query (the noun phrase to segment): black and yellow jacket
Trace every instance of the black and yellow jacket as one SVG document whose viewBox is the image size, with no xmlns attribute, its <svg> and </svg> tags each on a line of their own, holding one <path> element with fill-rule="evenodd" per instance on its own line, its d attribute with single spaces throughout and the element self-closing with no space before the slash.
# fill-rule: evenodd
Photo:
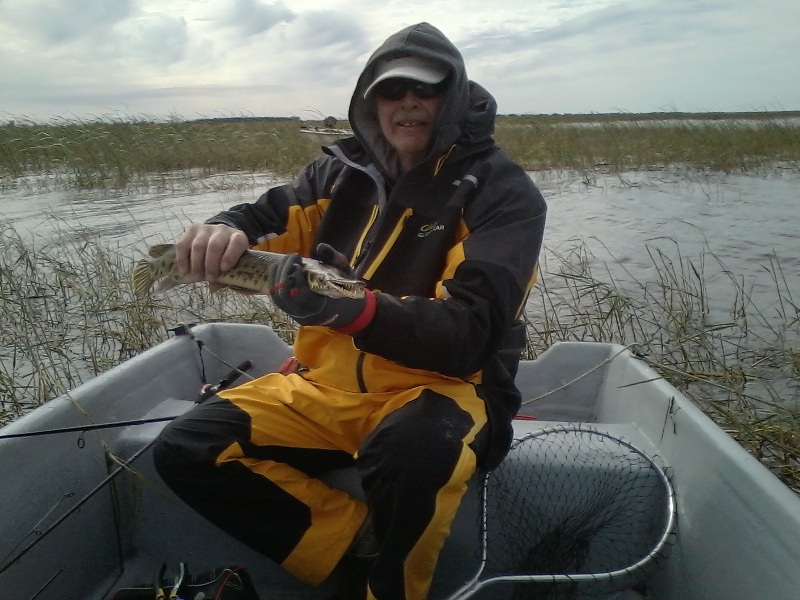
<svg viewBox="0 0 800 600">
<path fill-rule="evenodd" d="M 520 396 L 513 381 L 526 333 L 519 318 L 535 276 L 545 221 L 546 203 L 526 172 L 495 145 L 492 136 L 497 105 L 490 94 L 467 78 L 464 63 L 457 49 L 435 28 L 422 22 L 393 36 L 370 57 L 353 94 L 349 116 L 354 136 L 324 148 L 324 154 L 303 170 L 293 182 L 269 190 L 254 203 L 235 206 L 209 220 L 243 229 L 254 247 L 283 253 L 296 252 L 312 257 L 317 243 L 327 242 L 347 256 L 359 275 L 376 294 L 378 308 L 369 327 L 351 336 L 323 327 L 300 327 L 295 342 L 295 356 L 309 370 L 305 377 L 332 388 L 366 392 L 389 392 L 427 384 L 440 378 L 458 378 L 475 385 L 486 402 L 492 430 L 490 449 L 481 462 L 490 468 L 504 456 L 510 441 L 510 420 L 519 408 Z M 449 65 L 451 83 L 434 126 L 434 136 L 426 159 L 408 172 L 401 172 L 394 153 L 381 134 L 373 102 L 363 98 L 377 60 L 392 55 L 421 55 Z"/>
</svg>

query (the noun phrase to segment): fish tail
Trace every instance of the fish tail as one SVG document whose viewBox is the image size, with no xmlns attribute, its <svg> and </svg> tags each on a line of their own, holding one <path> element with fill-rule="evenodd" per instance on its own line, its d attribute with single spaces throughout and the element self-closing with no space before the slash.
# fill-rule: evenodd
<svg viewBox="0 0 800 600">
<path fill-rule="evenodd" d="M 152 293 L 159 293 L 167 291 L 186 283 L 185 281 L 179 280 L 170 276 L 168 276 L 161 279 L 156 283 Z"/>
<path fill-rule="evenodd" d="M 150 292 L 154 282 L 152 274 L 151 263 L 147 260 L 140 260 L 137 264 L 133 272 L 132 280 L 134 292 L 137 297 L 145 297 Z"/>
</svg>

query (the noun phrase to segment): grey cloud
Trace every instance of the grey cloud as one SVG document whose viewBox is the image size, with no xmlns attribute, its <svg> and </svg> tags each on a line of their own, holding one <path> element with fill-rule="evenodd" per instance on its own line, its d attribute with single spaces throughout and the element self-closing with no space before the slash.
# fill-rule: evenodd
<svg viewBox="0 0 800 600">
<path fill-rule="evenodd" d="M 668 53 L 679 47 L 688 47 L 694 40 L 701 39 L 707 42 L 718 33 L 719 10 L 730 10 L 729 4 L 724 6 L 717 2 L 705 2 L 700 6 L 689 0 L 666 2 L 662 0 L 648 2 L 622 2 L 590 11 L 551 27 L 524 31 L 495 29 L 478 32 L 458 42 L 467 61 L 493 56 L 514 56 L 513 64 L 500 65 L 495 73 L 514 77 L 548 70 L 551 64 L 571 64 L 579 69 L 581 65 L 605 64 L 612 69 L 614 57 L 623 56 L 626 61 L 642 60 L 652 52 Z M 728 27 L 726 34 L 731 35 Z"/>
<path fill-rule="evenodd" d="M 295 36 L 308 42 L 310 47 L 317 49 L 342 45 L 354 48 L 362 48 L 365 43 L 367 37 L 362 27 L 354 20 L 352 15 L 342 14 L 331 11 L 313 11 L 301 15 L 297 25 Z"/>
<path fill-rule="evenodd" d="M 525 30 L 486 29 L 458 42 L 463 48 L 465 56 L 483 56 L 513 51 L 522 48 L 533 49 L 540 48 L 548 44 L 561 43 L 567 48 L 576 41 L 589 38 L 601 40 L 599 45 L 615 46 L 633 39 L 639 44 L 652 45 L 662 42 L 708 35 L 714 31 L 717 10 L 730 10 L 719 2 L 705 2 L 701 5 L 688 0 L 667 2 L 657 0 L 649 2 L 622 2 L 587 12 L 551 27 Z"/>
<path fill-rule="evenodd" d="M 336 13 L 332 11 L 314 11 L 302 15 L 289 35 L 300 64 L 303 70 L 311 74 L 315 81 L 337 85 L 354 85 L 356 76 L 363 66 L 363 57 L 374 49 L 367 33 L 351 15 Z"/>
<path fill-rule="evenodd" d="M 563 21 L 555 26 L 525 31 L 496 29 L 476 32 L 459 42 L 469 63 L 472 59 L 478 67 L 480 81 L 496 94 L 503 110 L 503 98 L 511 98 L 525 110 L 535 110 L 543 102 L 566 111 L 608 110 L 616 108 L 661 110 L 684 98 L 682 109 L 706 109 L 715 105 L 731 109 L 749 101 L 731 82 L 754 79 L 764 68 L 762 55 L 766 47 L 783 43 L 776 55 L 790 56 L 785 40 L 798 39 L 762 17 L 757 6 L 736 2 L 673 0 L 651 0 L 647 2 L 625 1 L 606 6 Z M 525 86 L 533 92 L 527 102 L 520 98 L 518 90 Z M 748 89 L 749 98 L 761 98 L 763 94 Z M 734 66 L 740 77 L 727 76 Z M 487 57 L 497 57 L 489 69 Z M 755 55 L 747 49 L 757 47 L 761 52 Z M 653 106 L 654 99 L 659 99 L 660 106 Z M 716 97 L 714 104 L 706 99 Z"/>
<path fill-rule="evenodd" d="M 311 107 L 333 114 L 344 111 L 359 71 L 394 19 L 398 29 L 409 16 L 398 5 L 380 10 L 360 0 L 344 7 L 313 11 L 289 0 L 220 0 L 193 3 L 185 13 L 165 7 L 153 14 L 154 0 L 0 0 L 0 33 L 7 42 L 0 45 L 0 111 L 46 115 L 105 111 L 121 105 L 137 113 L 214 114 L 232 107 L 267 114 L 293 114 Z M 727 110 L 769 106 L 796 109 L 800 79 L 788 75 L 796 71 L 800 17 L 797 0 L 773 0 L 770 11 L 747 0 L 550 0 L 513 14 L 510 8 L 489 19 L 472 18 L 469 9 L 486 0 L 458 0 L 461 14 L 431 20 L 451 37 L 464 54 L 470 75 L 495 94 L 502 112 L 576 112 L 617 110 L 704 109 Z M 192 85 L 193 80 L 203 85 L 222 80 L 226 86 Z"/>
<path fill-rule="evenodd" d="M 297 18 L 297 14 L 280 2 L 272 4 L 268 4 L 255 0 L 232 0 L 226 14 L 220 19 L 223 24 L 233 28 L 247 37 L 262 33 L 281 23 L 291 22 Z"/>
<path fill-rule="evenodd" d="M 17 3 L 4 7 L 5 18 L 25 32 L 39 37 L 49 44 L 57 44 L 92 35 L 95 31 L 104 31 L 132 14 L 135 0 L 33 0 L 25 3 Z"/>
<path fill-rule="evenodd" d="M 180 61 L 185 57 L 189 36 L 186 20 L 182 17 L 175 17 L 161 13 L 149 15 L 136 21 L 132 26 L 126 27 L 127 38 L 125 42 L 128 52 L 135 54 L 150 64 L 161 65 L 169 65 Z"/>
</svg>

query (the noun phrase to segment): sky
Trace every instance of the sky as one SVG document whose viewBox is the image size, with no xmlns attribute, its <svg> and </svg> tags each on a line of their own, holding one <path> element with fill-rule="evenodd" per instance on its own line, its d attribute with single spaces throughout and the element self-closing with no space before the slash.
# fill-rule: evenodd
<svg viewBox="0 0 800 600">
<path fill-rule="evenodd" d="M 0 0 L 0 122 L 145 118 L 202 118 L 252 116 L 290 116 L 312 121 L 329 115 L 344 120 L 355 81 L 371 53 L 391 34 L 408 25 L 427 20 L 445 33 L 463 53 L 469 77 L 490 90 L 497 100 L 500 113 L 714 112 L 800 110 L 800 0 L 382 0 Z"/>
</svg>

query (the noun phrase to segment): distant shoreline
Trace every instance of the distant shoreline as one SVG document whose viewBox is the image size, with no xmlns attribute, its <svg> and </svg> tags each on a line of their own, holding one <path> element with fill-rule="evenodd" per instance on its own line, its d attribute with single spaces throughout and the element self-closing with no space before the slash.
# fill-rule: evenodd
<svg viewBox="0 0 800 600">
<path fill-rule="evenodd" d="M 545 121 L 575 121 L 588 122 L 666 120 L 727 120 L 800 118 L 800 110 L 781 111 L 689 112 L 673 111 L 638 113 L 629 112 L 587 113 L 500 113 L 497 118 L 512 118 L 541 119 Z M 53 118 L 43 121 L 37 121 L 21 115 L 13 116 L 4 122 L 0 122 L 0 126 L 37 126 L 57 124 L 62 125 L 94 123 L 134 124 L 153 123 L 175 123 L 198 124 L 264 122 L 296 122 L 300 124 L 314 123 L 318 121 L 305 119 L 295 116 L 251 116 L 204 117 L 186 119 L 177 114 L 160 118 L 150 115 L 128 115 L 123 118 L 116 116 L 108 116 L 91 119 L 83 119 L 76 117 Z M 337 120 L 341 123 L 347 123 L 347 118 Z"/>
<path fill-rule="evenodd" d="M 130 186 L 173 185 L 176 175 L 188 180 L 216 173 L 268 173 L 288 178 L 319 155 L 321 146 L 352 134 L 349 122 L 330 117 L 315 121 L 296 118 L 242 116 L 186 121 L 175 115 L 171 121 L 64 121 L 42 126 L 23 121 L 0 125 L 0 190 L 26 184 L 27 178 L 38 173 L 47 176 L 46 188 L 97 189 L 126 189 Z M 800 111 L 752 112 L 726 113 L 681 113 L 677 112 L 562 115 L 504 115 L 495 120 L 494 140 L 527 171 L 556 170 L 579 172 L 589 182 L 599 173 L 681 168 L 728 173 L 800 172 Z"/>
<path fill-rule="evenodd" d="M 688 120 L 697 119 L 703 120 L 726 119 L 767 119 L 796 118 L 800 117 L 800 111 L 748 111 L 746 112 L 667 112 L 633 113 L 624 112 L 608 113 L 554 113 L 550 114 L 516 113 L 499 115 L 505 117 L 536 117 L 558 119 L 602 120 L 641 120 L 684 119 Z"/>
</svg>

